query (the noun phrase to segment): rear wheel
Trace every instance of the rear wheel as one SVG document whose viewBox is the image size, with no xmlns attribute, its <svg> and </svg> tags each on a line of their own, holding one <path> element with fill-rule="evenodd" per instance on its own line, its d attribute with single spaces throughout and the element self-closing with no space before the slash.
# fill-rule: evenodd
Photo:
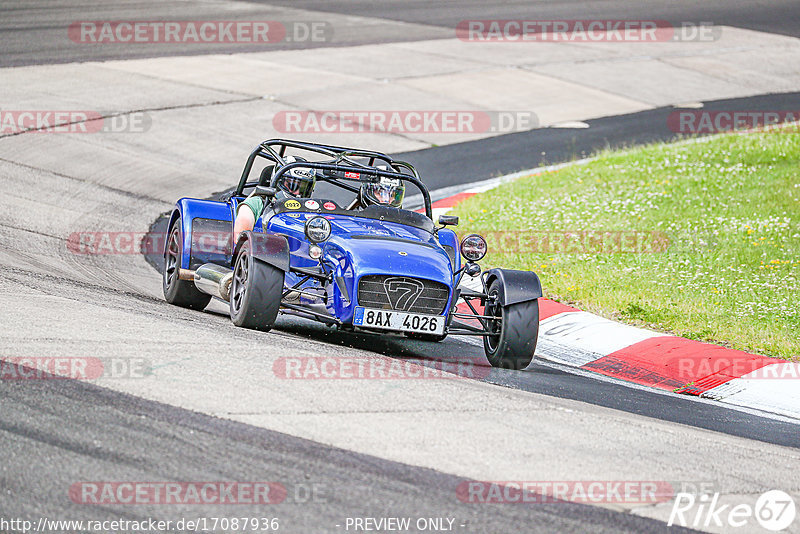
<svg viewBox="0 0 800 534">
<path fill-rule="evenodd" d="M 174 305 L 192 309 L 203 310 L 213 297 L 198 290 L 193 281 L 181 280 L 179 276 L 183 246 L 183 238 L 181 221 L 179 217 L 173 222 L 167 235 L 167 242 L 165 252 L 165 259 L 162 280 L 163 293 L 167 302 Z"/>
<path fill-rule="evenodd" d="M 247 242 L 242 245 L 234 265 L 233 278 L 230 293 L 230 314 L 232 322 L 237 326 L 264 331 L 269 331 L 274 324 L 279 310 L 284 284 L 284 273 L 279 269 L 256 259 L 252 254 L 251 244 Z"/>
<path fill-rule="evenodd" d="M 484 347 L 486 356 L 492 366 L 497 367 L 520 370 L 525 369 L 533 359 L 538 337 L 539 321 L 539 309 L 537 299 L 505 306 L 501 306 L 498 301 L 501 282 L 496 279 L 491 284 L 488 291 L 489 298 L 486 303 L 484 315 L 496 318 L 487 320 L 489 328 L 493 335 L 484 335 Z"/>
</svg>

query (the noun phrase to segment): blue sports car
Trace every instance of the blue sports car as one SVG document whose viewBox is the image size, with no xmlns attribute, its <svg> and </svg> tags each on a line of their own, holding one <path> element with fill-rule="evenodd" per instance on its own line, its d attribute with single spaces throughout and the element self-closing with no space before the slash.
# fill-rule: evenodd
<svg viewBox="0 0 800 534">
<path fill-rule="evenodd" d="M 203 309 L 213 297 L 229 303 L 230 316 L 235 325 L 266 331 L 272 328 L 279 314 L 291 314 L 328 324 L 343 330 L 398 334 L 430 341 L 440 341 L 449 335 L 482 336 L 486 357 L 493 366 L 523 370 L 532 360 L 538 338 L 540 283 L 536 273 L 496 268 L 483 272 L 478 263 L 487 252 L 486 240 L 475 233 L 461 238 L 450 228 L 458 225 L 457 217 L 443 216 L 433 221 L 430 193 L 412 166 L 380 152 L 277 139 L 263 142 L 250 154 L 236 189 L 217 200 L 181 198 L 170 216 L 166 239 L 163 288 L 166 301 L 186 308 Z M 422 208 L 418 212 L 402 208 L 406 185 L 419 190 Z M 470 289 L 460 283 L 465 275 L 481 281 Z M 345 194 L 353 200 L 341 202 Z"/>
</svg>

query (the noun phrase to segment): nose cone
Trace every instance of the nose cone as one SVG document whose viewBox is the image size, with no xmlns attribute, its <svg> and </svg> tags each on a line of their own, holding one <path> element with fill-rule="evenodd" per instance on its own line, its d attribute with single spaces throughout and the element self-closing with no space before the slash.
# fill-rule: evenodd
<svg viewBox="0 0 800 534">
<path fill-rule="evenodd" d="M 432 280 L 451 286 L 453 277 L 450 260 L 446 252 L 432 243 L 406 241 L 366 236 L 357 236 L 344 239 L 337 239 L 336 243 L 349 258 L 356 278 L 366 275 L 376 274 L 399 275 Z"/>
</svg>

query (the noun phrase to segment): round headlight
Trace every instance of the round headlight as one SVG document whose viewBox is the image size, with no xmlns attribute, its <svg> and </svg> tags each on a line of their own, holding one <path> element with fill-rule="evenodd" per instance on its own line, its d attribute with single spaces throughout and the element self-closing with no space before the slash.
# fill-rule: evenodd
<svg viewBox="0 0 800 534">
<path fill-rule="evenodd" d="M 327 240 L 331 232 L 331 226 L 329 221 L 323 217 L 319 216 L 315 216 L 307 221 L 305 225 L 305 234 L 309 241 L 313 243 L 319 243 Z"/>
<path fill-rule="evenodd" d="M 464 258 L 470 262 L 476 262 L 482 259 L 487 254 L 487 244 L 484 238 L 476 234 L 471 234 L 464 238 L 461 243 L 461 253 Z"/>
</svg>

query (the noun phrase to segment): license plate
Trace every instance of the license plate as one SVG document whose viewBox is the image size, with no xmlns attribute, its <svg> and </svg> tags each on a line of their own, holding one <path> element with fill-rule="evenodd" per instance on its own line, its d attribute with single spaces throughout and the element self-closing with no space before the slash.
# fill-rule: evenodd
<svg viewBox="0 0 800 534">
<path fill-rule="evenodd" d="M 444 331 L 446 316 L 434 316 L 386 310 L 371 309 L 357 306 L 354 316 L 354 325 L 358 326 L 388 330 L 442 335 Z"/>
</svg>

